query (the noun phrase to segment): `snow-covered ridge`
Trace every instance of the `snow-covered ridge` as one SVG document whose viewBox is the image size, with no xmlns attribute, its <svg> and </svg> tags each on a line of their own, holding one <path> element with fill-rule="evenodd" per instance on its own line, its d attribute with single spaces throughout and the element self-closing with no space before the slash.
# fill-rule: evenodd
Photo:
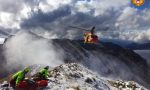
<svg viewBox="0 0 150 90">
<path fill-rule="evenodd" d="M 49 83 L 49 87 L 50 89 L 63 90 L 116 90 L 114 89 L 118 90 L 122 88 L 122 89 L 127 90 L 125 89 L 132 90 L 139 90 L 143 89 L 146 90 L 145 88 L 136 83 L 132 81 L 133 83 L 129 82 L 131 81 L 124 82 L 122 81 L 123 82 L 125 86 L 123 87 L 119 86 L 119 84 L 121 81 L 116 81 L 108 79 L 101 77 L 95 73 L 94 73 L 81 65 L 74 63 L 69 63 L 71 64 L 67 64 L 61 65 L 51 70 L 50 71 L 50 81 L 52 81 L 53 82 Z M 116 85 L 115 87 L 115 83 L 117 85 L 118 83 L 118 88 Z"/>
<path fill-rule="evenodd" d="M 67 63 L 69 64 L 64 64 L 54 68 L 50 69 L 49 74 L 49 82 L 48 86 L 43 89 L 46 90 L 122 90 L 148 90 L 133 81 L 132 82 L 128 81 L 126 82 L 120 81 L 116 81 L 109 79 L 108 79 L 101 77 L 95 73 L 94 73 L 83 66 L 75 63 Z M 11 90 L 11 87 L 8 87 L 4 85 L 1 85 L 1 89 L 6 90 Z M 38 66 L 37 68 L 39 68 Z"/>
</svg>

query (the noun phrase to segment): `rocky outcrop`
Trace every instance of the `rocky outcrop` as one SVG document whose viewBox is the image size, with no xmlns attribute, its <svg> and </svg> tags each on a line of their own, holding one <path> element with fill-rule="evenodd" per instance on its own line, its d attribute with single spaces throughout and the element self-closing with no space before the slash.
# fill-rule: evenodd
<svg viewBox="0 0 150 90">
<path fill-rule="evenodd" d="M 67 64 L 64 64 L 51 69 L 49 72 L 49 81 L 48 86 L 42 89 L 43 90 L 147 90 L 147 89 L 140 85 L 132 81 L 133 82 L 129 81 L 116 81 L 109 79 L 103 78 L 89 70 L 83 66 L 75 63 L 71 63 Z M 9 87 L 9 86 L 6 81 L 2 84 L 0 89 L 5 90 L 10 90 L 13 88 Z M 40 68 L 38 67 L 33 67 L 36 68 Z M 35 76 L 31 77 L 34 78 L 34 77 Z M 31 72 L 32 74 L 32 71 Z"/>
</svg>

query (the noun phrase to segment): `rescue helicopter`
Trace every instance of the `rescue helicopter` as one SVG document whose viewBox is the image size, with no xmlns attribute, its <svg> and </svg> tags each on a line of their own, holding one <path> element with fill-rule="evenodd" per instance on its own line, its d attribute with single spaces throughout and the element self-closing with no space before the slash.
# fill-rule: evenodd
<svg viewBox="0 0 150 90">
<path fill-rule="evenodd" d="M 74 26 L 69 26 L 69 27 L 77 29 L 84 30 L 85 31 L 83 35 L 84 35 L 84 43 L 97 43 L 98 41 L 98 37 L 95 33 L 95 26 L 93 26 L 90 30 L 78 27 Z"/>
</svg>

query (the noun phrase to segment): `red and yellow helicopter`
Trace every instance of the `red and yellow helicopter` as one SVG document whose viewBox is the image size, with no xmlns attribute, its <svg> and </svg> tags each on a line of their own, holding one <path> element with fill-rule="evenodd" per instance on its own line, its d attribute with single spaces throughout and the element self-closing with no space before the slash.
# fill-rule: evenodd
<svg viewBox="0 0 150 90">
<path fill-rule="evenodd" d="M 85 30 L 84 35 L 84 43 L 97 43 L 98 41 L 98 37 L 95 33 L 94 30 L 95 32 L 95 26 L 94 26 L 89 30 L 86 29 L 73 26 L 69 26 L 72 28 L 80 29 L 81 30 Z"/>
</svg>

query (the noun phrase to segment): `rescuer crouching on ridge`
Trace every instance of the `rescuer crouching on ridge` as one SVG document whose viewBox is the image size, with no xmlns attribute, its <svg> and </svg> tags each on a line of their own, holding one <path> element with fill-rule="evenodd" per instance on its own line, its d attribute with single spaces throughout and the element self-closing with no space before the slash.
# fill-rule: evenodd
<svg viewBox="0 0 150 90">
<path fill-rule="evenodd" d="M 49 70 L 49 66 L 44 67 L 43 70 L 42 68 L 38 74 L 38 79 L 45 80 L 47 80 L 49 75 L 48 68 Z"/>
<path fill-rule="evenodd" d="M 23 71 L 19 71 L 14 74 L 11 78 L 10 84 L 13 88 L 17 88 L 16 87 L 19 83 L 25 79 L 25 75 L 31 70 L 29 68 L 25 68 Z"/>
</svg>

